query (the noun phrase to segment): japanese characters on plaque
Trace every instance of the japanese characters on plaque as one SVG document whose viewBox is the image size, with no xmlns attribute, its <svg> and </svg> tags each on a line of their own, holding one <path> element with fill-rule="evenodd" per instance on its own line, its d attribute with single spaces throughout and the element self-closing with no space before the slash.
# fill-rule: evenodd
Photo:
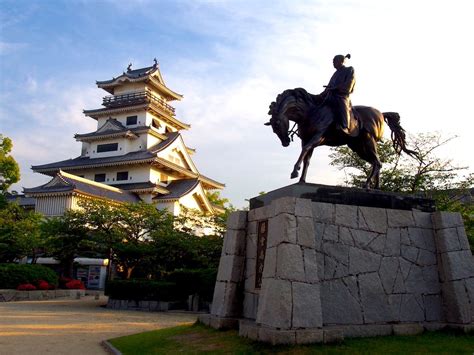
<svg viewBox="0 0 474 355">
<path fill-rule="evenodd" d="M 268 230 L 268 220 L 263 220 L 258 222 L 257 243 L 256 269 L 255 284 L 255 288 L 261 288 L 263 272 L 265 256 L 267 242 Z"/>
</svg>

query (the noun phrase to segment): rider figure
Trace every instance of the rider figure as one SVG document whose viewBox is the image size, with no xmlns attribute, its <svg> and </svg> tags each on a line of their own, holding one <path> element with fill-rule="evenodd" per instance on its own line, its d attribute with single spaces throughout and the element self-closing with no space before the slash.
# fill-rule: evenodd
<svg viewBox="0 0 474 355">
<path fill-rule="evenodd" d="M 351 102 L 349 97 L 353 90 L 355 84 L 354 67 L 346 67 L 344 64 L 346 58 L 350 59 L 350 53 L 345 56 L 341 55 L 336 55 L 333 60 L 333 64 L 336 71 L 332 76 L 325 90 L 321 93 L 326 99 L 329 104 L 333 109 L 338 123 L 337 127 L 347 134 L 349 133 L 349 124 L 351 107 Z"/>
</svg>

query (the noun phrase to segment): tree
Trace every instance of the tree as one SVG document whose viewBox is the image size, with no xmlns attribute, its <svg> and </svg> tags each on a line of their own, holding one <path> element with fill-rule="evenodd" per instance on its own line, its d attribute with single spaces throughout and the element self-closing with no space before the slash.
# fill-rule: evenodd
<svg viewBox="0 0 474 355">
<path fill-rule="evenodd" d="M 79 210 L 67 210 L 63 216 L 55 217 L 45 220 L 41 227 L 43 235 L 45 239 L 46 252 L 59 261 L 63 268 L 63 273 L 65 277 L 73 277 L 73 271 L 74 259 L 79 256 L 84 256 L 85 253 L 89 253 L 96 248 L 93 241 L 88 237 L 90 230 L 87 224 L 87 217 L 83 211 Z"/>
<path fill-rule="evenodd" d="M 112 279 L 111 265 L 114 258 L 114 247 L 121 242 L 120 238 L 120 234 L 117 229 L 120 221 L 120 214 L 115 205 L 96 200 L 85 200 L 80 203 L 80 206 L 85 216 L 91 234 L 96 242 L 97 247 L 97 251 L 108 258 L 107 270 L 106 275 L 107 280 Z"/>
<path fill-rule="evenodd" d="M 452 159 L 443 159 L 436 156 L 436 152 L 456 137 L 444 138 L 438 133 L 426 133 L 410 138 L 409 147 L 417 153 L 417 159 L 398 155 L 392 145 L 390 141 L 383 141 L 379 143 L 379 155 L 383 166 L 381 172 L 381 190 L 397 192 L 422 193 L 426 196 L 434 199 L 439 210 L 460 212 L 464 220 L 466 231 L 472 247 L 474 247 L 474 204 L 462 202 L 462 196 L 470 196 L 469 188 L 473 187 L 474 179 L 474 174 L 468 174 L 460 177 L 460 173 L 469 168 L 455 164 Z M 346 175 L 344 183 L 349 186 L 362 186 L 366 179 L 370 170 L 370 166 L 347 147 L 332 148 L 331 159 L 331 164 L 344 171 Z"/>
<path fill-rule="evenodd" d="M 35 261 L 36 252 L 42 245 L 42 240 L 40 234 L 40 229 L 41 215 L 34 212 L 28 212 L 15 203 L 8 203 L 2 208 L 0 208 L 0 263 L 4 262 L 9 263 L 27 256 L 33 256 L 33 261 Z"/>
<path fill-rule="evenodd" d="M 19 167 L 17 163 L 13 157 L 9 153 L 11 152 L 13 145 L 11 139 L 0 134 L 0 191 L 2 194 L 6 192 L 9 187 L 13 184 L 19 181 L 20 177 L 20 172 Z"/>
<path fill-rule="evenodd" d="M 211 224 L 214 225 L 215 233 L 223 236 L 226 230 L 226 225 L 227 219 L 230 213 L 236 211 L 236 208 L 231 204 L 229 199 L 220 196 L 220 191 L 216 191 L 212 192 L 208 192 L 207 197 L 212 204 L 219 207 L 225 211 L 222 213 L 217 213 L 212 215 L 209 219 Z"/>
<path fill-rule="evenodd" d="M 130 278 L 134 269 L 141 263 L 146 263 L 152 254 L 151 241 L 151 235 L 165 235 L 173 232 L 173 219 L 167 210 L 158 210 L 152 205 L 142 202 L 119 205 L 114 209 L 117 214 L 117 224 L 115 230 L 117 234 L 118 241 L 113 248 L 116 260 L 119 265 L 124 271 L 124 275 L 126 279 Z"/>
<path fill-rule="evenodd" d="M 455 164 L 452 159 L 442 159 L 436 156 L 436 150 L 449 143 L 454 137 L 443 139 L 439 133 L 418 134 L 410 139 L 409 147 L 417 153 L 417 159 L 397 154 L 390 141 L 385 140 L 379 143 L 379 156 L 382 163 L 381 178 L 381 190 L 388 191 L 413 193 L 418 192 L 425 192 L 463 188 L 468 184 L 472 184 L 473 179 L 471 174 L 460 179 L 459 173 L 468 169 Z M 349 186 L 362 186 L 367 177 L 370 170 L 370 165 L 361 159 L 346 146 L 333 148 L 330 156 L 332 165 L 346 172 L 345 184 Z"/>
</svg>

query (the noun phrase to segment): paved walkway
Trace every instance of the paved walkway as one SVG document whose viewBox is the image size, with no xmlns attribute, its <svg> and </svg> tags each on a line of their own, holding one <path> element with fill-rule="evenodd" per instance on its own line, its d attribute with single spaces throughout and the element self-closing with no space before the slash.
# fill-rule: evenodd
<svg viewBox="0 0 474 355">
<path fill-rule="evenodd" d="M 124 311 L 110 310 L 99 306 L 106 304 L 106 297 L 96 300 L 91 296 L 76 300 L 29 301 L 0 303 L 0 355 L 23 354 L 88 354 L 106 354 L 105 350 L 100 346 L 100 341 L 120 336 L 194 322 L 197 318 L 195 314 L 175 313 L 151 313 L 135 311 Z"/>
</svg>

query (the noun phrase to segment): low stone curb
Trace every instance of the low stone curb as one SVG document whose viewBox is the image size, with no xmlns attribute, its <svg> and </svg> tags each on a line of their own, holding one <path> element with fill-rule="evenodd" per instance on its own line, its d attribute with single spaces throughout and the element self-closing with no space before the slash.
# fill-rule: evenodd
<svg viewBox="0 0 474 355">
<path fill-rule="evenodd" d="M 122 353 L 109 342 L 110 341 L 105 340 L 101 342 L 102 347 L 107 351 L 107 353 L 114 355 L 122 355 Z"/>
<path fill-rule="evenodd" d="M 60 289 L 56 290 L 45 290 L 23 291 L 19 291 L 11 289 L 2 289 L 0 292 L 0 302 L 27 301 L 48 300 L 60 298 L 77 299 L 85 296 L 86 291 L 74 289 L 75 290 L 64 290 Z"/>
<path fill-rule="evenodd" d="M 130 310 L 152 312 L 162 312 L 171 311 L 175 310 L 178 306 L 182 306 L 182 302 L 176 302 L 154 301 L 149 301 L 127 300 L 123 300 L 108 298 L 107 308 L 111 309 L 120 310 Z"/>
</svg>

